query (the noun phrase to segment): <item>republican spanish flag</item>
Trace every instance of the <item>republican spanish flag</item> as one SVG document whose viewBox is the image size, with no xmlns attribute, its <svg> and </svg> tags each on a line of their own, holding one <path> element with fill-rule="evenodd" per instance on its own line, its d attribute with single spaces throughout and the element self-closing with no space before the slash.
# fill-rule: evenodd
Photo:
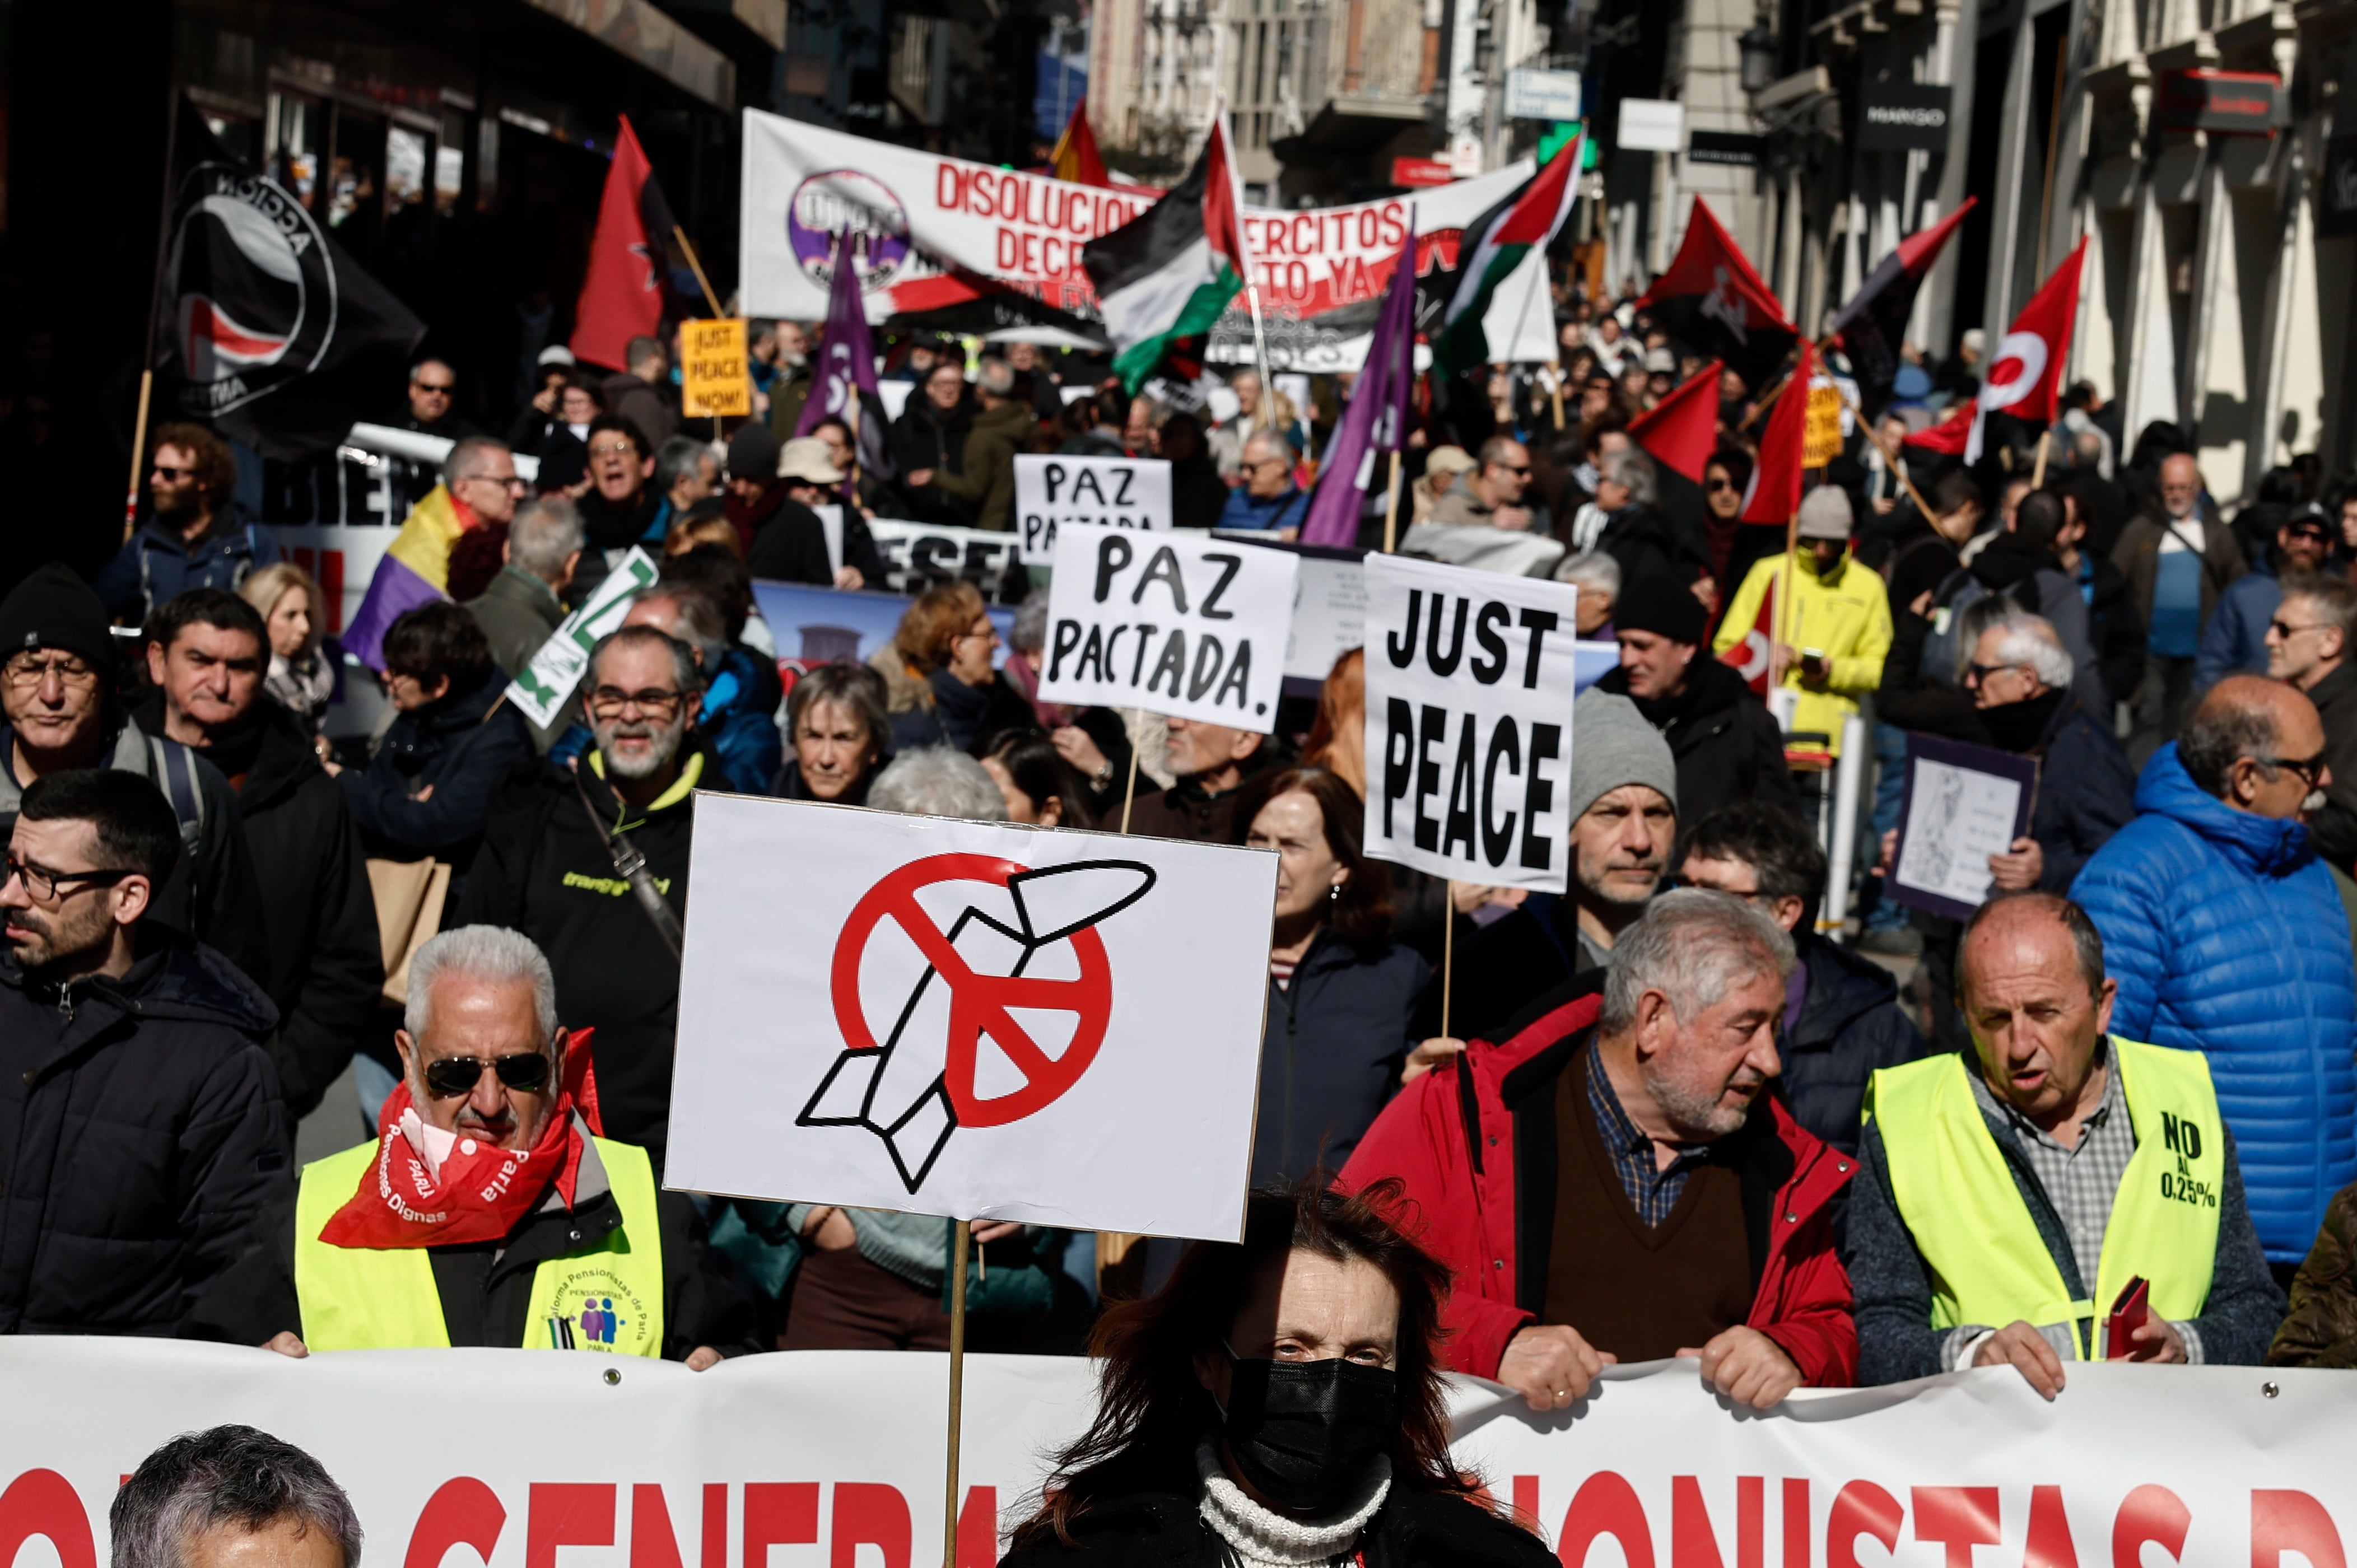
<svg viewBox="0 0 2357 1568">
<path fill-rule="evenodd" d="M 403 615 L 423 605 L 447 597 L 448 566 L 453 546 L 471 524 L 447 489 L 438 485 L 414 507 L 375 569 L 362 601 L 342 637 L 343 648 L 370 668 L 382 671 L 382 639 L 388 628 Z"/>
</svg>

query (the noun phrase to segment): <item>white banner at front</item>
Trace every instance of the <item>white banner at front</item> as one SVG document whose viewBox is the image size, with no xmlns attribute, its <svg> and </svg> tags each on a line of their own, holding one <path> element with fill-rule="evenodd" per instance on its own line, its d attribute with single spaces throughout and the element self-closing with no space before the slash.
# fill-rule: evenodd
<svg viewBox="0 0 2357 1568">
<path fill-rule="evenodd" d="M 169 1437 L 228 1422 L 255 1426 L 310 1452 L 352 1498 L 372 1568 L 927 1568 L 941 1560 L 946 1358 L 924 1352 L 770 1354 L 729 1361 L 708 1372 L 596 1354 L 484 1349 L 339 1352 L 296 1361 L 264 1351 L 159 1340 L 0 1339 L 0 1375 L 12 1419 L 0 1423 L 0 1568 L 91 1568 L 110 1559 L 107 1511 L 124 1477 Z M 1537 1523 L 1568 1568 L 2343 1568 L 2357 1518 L 2357 1383 L 2348 1372 L 2072 1365 L 2063 1394 L 2048 1405 L 2009 1369 L 1991 1369 L 1889 1390 L 1798 1393 L 1765 1417 L 1730 1409 L 1702 1389 L 1690 1362 L 1611 1369 L 1586 1404 L 1540 1418 L 1492 1386 L 1464 1380 L 1453 1390 L 1458 1459 Z M 957 1568 L 994 1568 L 1004 1537 L 1033 1511 L 1049 1455 L 1081 1431 L 1093 1412 L 1093 1371 L 1079 1359 L 975 1355 L 965 1363 Z"/>
<path fill-rule="evenodd" d="M 974 306 L 974 277 L 1005 285 L 1086 325 L 1099 320 L 1094 294 L 1081 262 L 1083 244 L 1142 214 L 1159 193 L 1131 188 L 1097 188 L 922 152 L 748 109 L 744 119 L 739 274 L 748 315 L 823 320 L 837 232 L 848 233 L 872 323 Z M 1415 195 L 1307 211 L 1247 208 L 1243 223 L 1259 287 L 1269 360 L 1275 368 L 1321 372 L 1359 367 L 1403 236 L 1414 222 L 1419 276 L 1454 266 L 1462 228 L 1532 177 L 1529 160 Z M 1487 320 L 1492 359 L 1544 361 L 1555 357 L 1552 303 L 1528 285 L 1544 275 L 1543 258 L 1534 255 L 1500 288 Z M 1253 328 L 1241 294 L 1211 333 L 1211 359 L 1252 359 Z"/>
</svg>

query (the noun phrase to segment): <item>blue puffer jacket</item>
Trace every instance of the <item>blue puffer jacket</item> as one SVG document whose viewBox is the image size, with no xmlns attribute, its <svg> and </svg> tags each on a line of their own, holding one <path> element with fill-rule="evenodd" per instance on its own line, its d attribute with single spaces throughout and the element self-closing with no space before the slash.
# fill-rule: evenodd
<svg viewBox="0 0 2357 1568">
<path fill-rule="evenodd" d="M 2327 868 L 2314 854 L 2304 825 L 2236 811 L 2195 786 L 2170 743 L 2153 756 L 2137 782 L 2138 816 L 2088 861 L 2071 890 L 2103 934 L 2108 972 L 2119 985 L 2112 1031 L 2129 1039 L 2203 1051 L 2239 1149 L 2253 1217 L 2270 1262 L 2296 1262 L 2307 1257 L 2330 1197 L 2357 1175 L 2357 984 L 2348 918 Z"/>
</svg>

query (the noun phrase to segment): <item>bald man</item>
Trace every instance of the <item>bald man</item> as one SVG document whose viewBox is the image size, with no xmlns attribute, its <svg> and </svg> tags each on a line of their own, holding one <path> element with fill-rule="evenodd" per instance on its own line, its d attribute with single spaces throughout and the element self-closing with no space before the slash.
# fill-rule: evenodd
<svg viewBox="0 0 2357 1568">
<path fill-rule="evenodd" d="M 2137 816 L 2089 860 L 2070 890 L 2101 930 L 2119 992 L 2112 1027 L 2127 1037 L 2202 1052 L 2210 1061 L 2222 1110 L 2240 1143 L 2254 1218 L 2269 1260 L 2286 1279 L 2309 1249 L 2330 1196 L 2357 1175 L 2357 970 L 2352 970 L 2351 921 L 2330 872 L 2316 854 L 2302 816 L 2322 805 L 2331 778 L 2321 724 L 2311 700 L 2288 683 L 2237 674 L 2220 682 L 2192 711 L 2178 741 L 2162 746 L 2138 779 Z"/>
<path fill-rule="evenodd" d="M 2162 461 L 2158 499 L 2125 528 L 2112 558 L 2126 577 L 2148 634 L 2144 678 L 2134 697 L 2135 726 L 2128 744 L 2130 760 L 2139 768 L 2163 742 L 2175 737 L 2190 698 L 2201 635 L 2224 588 L 2245 573 L 2246 564 L 2237 542 L 2203 495 L 2202 478 L 2192 456 L 2179 452 Z"/>
<path fill-rule="evenodd" d="M 1965 929 L 1959 954 L 1958 1000 L 1971 1030 L 1971 1047 L 1875 1072 L 1848 1220 L 1862 1384 L 1878 1385 L 1971 1367 L 2011 1365 L 2049 1401 L 2063 1389 L 2066 1361 L 2115 1359 L 2169 1364 L 2261 1362 L 2283 1310 L 2246 1208 L 2235 1144 L 2222 1124 L 2210 1070 L 2200 1054 L 2140 1043 L 2118 1029 L 2116 994 L 2101 937 L 2079 906 L 2052 893 L 2022 892 L 1985 904 Z M 2104 1319 L 2139 1280 L 2149 1292 L 2138 1323 L 2122 1325 L 2116 1359 Z"/>
</svg>

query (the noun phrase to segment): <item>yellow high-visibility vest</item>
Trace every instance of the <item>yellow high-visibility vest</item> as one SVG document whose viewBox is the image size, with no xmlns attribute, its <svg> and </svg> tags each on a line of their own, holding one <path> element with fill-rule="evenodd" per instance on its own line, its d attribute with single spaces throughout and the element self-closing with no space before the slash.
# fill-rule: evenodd
<svg viewBox="0 0 2357 1568">
<path fill-rule="evenodd" d="M 447 1348 L 449 1341 L 427 1248 L 364 1249 L 332 1246 L 319 1238 L 333 1215 L 351 1197 L 380 1147 L 372 1141 L 313 1163 L 302 1171 L 296 1214 L 295 1280 L 306 1346 L 318 1351 L 357 1348 Z M 535 1270 L 521 1348 L 568 1348 L 660 1358 L 664 1339 L 662 1262 L 655 1183 L 647 1154 L 636 1146 L 593 1139 L 621 1214 L 622 1224 L 575 1251 L 543 1262 Z"/>
<path fill-rule="evenodd" d="M 1932 1326 L 2072 1324 L 2088 1359 L 2102 1350 L 2090 1329 L 2134 1277 L 2148 1280 L 2150 1310 L 2162 1318 L 2185 1322 L 2200 1316 L 2212 1284 L 2224 1181 L 2224 1129 L 2206 1059 L 2200 1054 L 2113 1038 L 2109 1041 L 2137 1144 L 2114 1199 L 2093 1297 L 2072 1298 L 1983 1116 L 1961 1055 L 1943 1055 L 1873 1074 L 1865 1115 L 1878 1124 L 1895 1199 L 1932 1281 Z"/>
</svg>

